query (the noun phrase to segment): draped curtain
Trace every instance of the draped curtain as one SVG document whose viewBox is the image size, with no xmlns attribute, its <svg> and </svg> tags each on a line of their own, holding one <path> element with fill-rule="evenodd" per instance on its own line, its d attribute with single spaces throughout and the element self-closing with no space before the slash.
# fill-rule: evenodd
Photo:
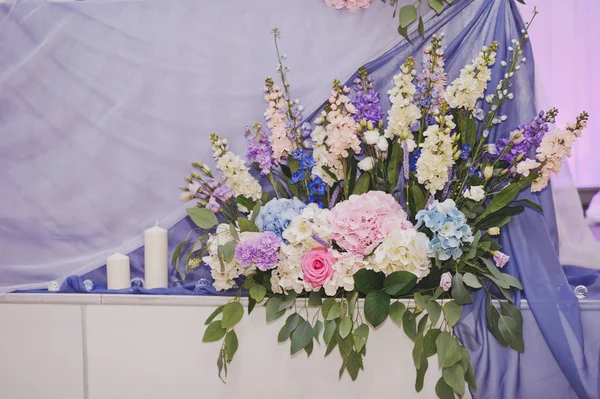
<svg viewBox="0 0 600 399">
<path fill-rule="evenodd" d="M 192 159 L 210 160 L 207 132 L 218 131 L 229 139 L 235 152 L 244 153 L 244 142 L 240 139 L 244 126 L 261 119 L 264 106 L 261 102 L 262 79 L 273 70 L 275 60 L 268 30 L 277 24 L 282 32 L 282 45 L 289 56 L 293 95 L 302 99 L 308 114 L 326 99 L 332 77 L 351 80 L 353 72 L 365 62 L 387 109 L 387 92 L 398 66 L 410 55 L 418 55 L 425 43 L 416 37 L 415 47 L 398 39 L 388 6 L 376 0 L 369 11 L 352 14 L 327 8 L 322 1 L 264 0 L 252 2 L 200 2 L 192 0 L 60 3 L 19 2 L 0 6 L 0 138 L 0 191 L 5 196 L 0 213 L 0 290 L 40 286 L 40 282 L 93 270 L 116 248 L 126 253 L 140 246 L 139 232 L 158 218 L 162 225 L 171 226 L 181 217 L 176 188 Z M 472 356 L 479 388 L 475 395 L 482 398 L 529 398 L 534 390 L 525 381 L 548 381 L 545 392 L 564 392 L 564 398 L 598 398 L 598 352 L 586 351 L 579 306 L 560 264 L 556 250 L 558 238 L 550 189 L 538 195 L 522 192 L 522 197 L 544 205 L 545 215 L 529 210 L 515 218 L 501 236 L 501 242 L 511 258 L 507 270 L 521 279 L 538 328 L 525 328 L 525 338 L 550 351 L 556 362 L 526 370 L 524 356 L 499 346 L 486 331 L 482 295 L 476 295 L 457 330 Z M 442 16 L 426 16 L 426 37 L 440 31 L 446 32 L 446 67 L 451 81 L 484 45 L 498 39 L 500 43 L 499 59 L 507 59 L 510 40 L 519 36 L 523 25 L 514 0 L 456 0 Z M 516 77 L 513 88 L 516 100 L 506 105 L 507 122 L 491 132 L 493 140 L 507 135 L 512 127 L 530 120 L 536 112 L 533 63 L 529 62 Z M 190 226 L 184 218 L 169 230 L 172 247 L 186 234 Z M 494 82 L 505 73 L 499 63 L 493 69 Z M 130 254 L 139 271 L 139 248 Z M 524 55 L 532 61 L 531 47 L 527 45 Z M 93 272 L 99 282 L 104 272 Z"/>
</svg>

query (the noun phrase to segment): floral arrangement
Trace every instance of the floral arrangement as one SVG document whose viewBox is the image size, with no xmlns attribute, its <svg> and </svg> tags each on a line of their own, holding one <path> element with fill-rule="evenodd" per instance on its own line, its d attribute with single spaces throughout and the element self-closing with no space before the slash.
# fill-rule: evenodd
<svg viewBox="0 0 600 399">
<path fill-rule="evenodd" d="M 442 399 L 464 394 L 466 384 L 477 389 L 469 354 L 452 331 L 474 291 L 482 291 L 486 298 L 487 327 L 500 344 L 524 352 L 521 311 L 513 304 L 512 293 L 523 288 L 517 278 L 501 270 L 510 260 L 496 240 L 503 227 L 527 207 L 542 209 L 532 201 L 516 199 L 519 192 L 529 187 L 535 192 L 545 188 L 551 174 L 557 173 L 589 118 L 585 111 L 563 130 L 549 132 L 558 110 L 552 109 L 515 128 L 508 137 L 495 143 L 488 140 L 491 130 L 504 129 L 503 105 L 514 98 L 510 82 L 526 60 L 521 55 L 527 32 L 509 46 L 510 58 L 500 62 L 507 72 L 485 95 L 491 76 L 490 67 L 496 62 L 497 42 L 484 47 L 453 81 L 444 71 L 443 35 L 435 35 L 424 51 L 421 72 L 417 72 L 412 57 L 401 66 L 388 93 L 392 107 L 385 113 L 367 71 L 361 67 L 351 88 L 335 80 L 329 99 L 312 124 L 303 120 L 300 102 L 291 98 L 286 66 L 278 48 L 279 31 L 273 30 L 282 86 L 268 78 L 264 88 L 266 128 L 257 123 L 246 130 L 249 164 L 229 150 L 226 140 L 213 133 L 210 138 L 220 179 L 205 164 L 194 162 L 195 171 L 187 179 L 181 199 L 197 201 L 197 206 L 188 209 L 189 216 L 205 233 L 194 242 L 182 241 L 172 258 L 175 265 L 184 254 L 188 271 L 204 264 L 210 268 L 216 290 L 232 290 L 233 297 L 225 306 L 219 306 L 207 320 L 204 342 L 223 341 L 217 363 L 220 378 L 234 357 L 239 342 L 234 328 L 243 317 L 242 294 L 248 294 L 248 315 L 258 303 L 265 305 L 267 323 L 288 315 L 276 339 L 291 342 L 291 355 L 304 350 L 309 356 L 322 337 L 327 356 L 337 347 L 342 359 L 340 377 L 346 371 L 354 381 L 362 368 L 371 329 L 380 326 L 389 316 L 414 343 L 413 357 L 416 370 L 416 390 L 421 390 L 429 358 L 436 353 L 442 373 L 435 390 Z"/>
</svg>

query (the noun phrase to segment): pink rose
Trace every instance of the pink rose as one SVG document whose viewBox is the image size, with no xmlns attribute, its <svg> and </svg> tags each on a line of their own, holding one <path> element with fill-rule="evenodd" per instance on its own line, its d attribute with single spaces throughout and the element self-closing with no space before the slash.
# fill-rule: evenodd
<svg viewBox="0 0 600 399">
<path fill-rule="evenodd" d="M 509 260 L 511 258 L 507 255 L 499 251 L 495 251 L 493 258 L 493 259 L 495 263 L 498 268 L 502 268 Z"/>
<path fill-rule="evenodd" d="M 304 254 L 301 259 L 301 266 L 304 281 L 310 283 L 314 288 L 322 286 L 327 279 L 331 278 L 334 272 L 333 267 L 336 261 L 336 260 L 329 250 L 323 247 L 317 247 Z"/>
</svg>

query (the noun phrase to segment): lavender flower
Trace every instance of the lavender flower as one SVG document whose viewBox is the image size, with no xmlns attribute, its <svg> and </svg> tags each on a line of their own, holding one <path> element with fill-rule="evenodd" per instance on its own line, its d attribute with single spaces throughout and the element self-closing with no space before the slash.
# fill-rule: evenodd
<svg viewBox="0 0 600 399">
<path fill-rule="evenodd" d="M 509 138 L 503 138 L 498 141 L 497 146 L 497 155 L 501 155 L 504 151 L 508 151 L 500 159 L 512 164 L 520 154 L 524 153 L 526 157 L 531 153 L 531 150 L 537 148 L 540 144 L 544 136 L 549 130 L 548 124 L 553 122 L 558 111 L 554 108 L 545 113 L 542 111 L 528 124 L 523 124 L 518 126 L 515 132 L 522 132 L 516 140 L 514 132 Z"/>
<path fill-rule="evenodd" d="M 374 126 L 378 126 L 379 122 L 383 119 L 383 111 L 381 107 L 378 93 L 374 90 L 372 80 L 368 75 L 365 68 L 361 67 L 358 72 L 358 77 L 354 81 L 354 91 L 355 97 L 352 103 L 358 112 L 352 116 L 358 124 L 362 120 L 363 120 L 372 122 Z"/>
<path fill-rule="evenodd" d="M 266 135 L 261 129 L 261 124 L 257 124 L 253 125 L 254 133 L 247 127 L 245 135 L 248 140 L 248 148 L 247 159 L 251 162 L 257 164 L 260 171 L 261 175 L 266 175 L 270 174 L 273 163 L 271 142 Z"/>
<path fill-rule="evenodd" d="M 338 184 L 334 190 L 331 197 L 329 207 L 331 210 L 335 205 L 336 203 L 340 193 L 340 187 Z"/>
</svg>

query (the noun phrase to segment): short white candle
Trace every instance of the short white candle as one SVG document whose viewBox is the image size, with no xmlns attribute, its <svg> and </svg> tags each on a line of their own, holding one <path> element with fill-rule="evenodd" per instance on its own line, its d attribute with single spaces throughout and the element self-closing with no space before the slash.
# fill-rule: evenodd
<svg viewBox="0 0 600 399">
<path fill-rule="evenodd" d="M 145 230 L 144 268 L 145 272 L 144 288 L 148 289 L 159 288 L 164 288 L 168 287 L 168 231 L 157 226 Z"/>
<path fill-rule="evenodd" d="M 107 285 L 108 289 L 123 289 L 131 287 L 130 270 L 130 261 L 129 257 L 120 253 L 115 253 L 107 258 Z"/>
</svg>

